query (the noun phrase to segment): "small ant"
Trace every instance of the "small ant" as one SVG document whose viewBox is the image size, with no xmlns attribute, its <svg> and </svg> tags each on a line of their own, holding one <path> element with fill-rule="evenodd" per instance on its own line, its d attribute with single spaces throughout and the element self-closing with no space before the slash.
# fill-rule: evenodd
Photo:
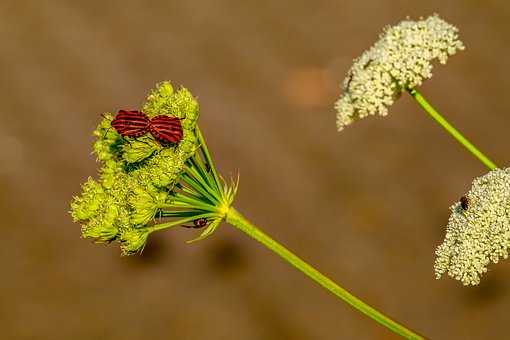
<svg viewBox="0 0 510 340">
<path fill-rule="evenodd" d="M 192 226 L 186 225 L 181 225 L 182 227 L 189 228 L 197 229 L 205 227 L 208 225 L 208 220 L 205 218 L 201 218 L 193 220 L 193 224 Z"/>
</svg>

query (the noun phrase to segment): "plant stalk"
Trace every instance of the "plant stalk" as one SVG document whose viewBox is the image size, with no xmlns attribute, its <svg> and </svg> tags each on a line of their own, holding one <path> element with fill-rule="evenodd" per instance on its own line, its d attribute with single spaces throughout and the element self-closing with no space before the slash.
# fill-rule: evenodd
<svg viewBox="0 0 510 340">
<path fill-rule="evenodd" d="M 307 276 L 326 289 L 358 310 L 395 333 L 407 339 L 423 339 L 425 338 L 391 319 L 367 304 L 344 289 L 303 260 L 267 235 L 244 218 L 241 214 L 231 207 L 226 216 L 226 221 L 262 244 L 277 254 L 290 264 L 302 272 Z"/>
<path fill-rule="evenodd" d="M 497 168 L 496 164 L 487 157 L 466 138 L 443 117 L 416 89 L 406 89 L 410 94 L 427 113 L 451 135 L 470 152 L 476 157 L 485 165 L 491 170 Z"/>
</svg>

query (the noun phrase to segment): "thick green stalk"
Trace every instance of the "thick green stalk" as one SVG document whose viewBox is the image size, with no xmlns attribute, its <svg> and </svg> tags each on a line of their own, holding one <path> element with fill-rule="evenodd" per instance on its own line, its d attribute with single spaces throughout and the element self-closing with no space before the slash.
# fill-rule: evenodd
<svg viewBox="0 0 510 340">
<path fill-rule="evenodd" d="M 485 165 L 491 170 L 493 170 L 498 167 L 486 156 L 470 142 L 441 115 L 439 113 L 416 89 L 407 89 L 410 94 L 426 112 L 450 134 L 470 152 L 476 157 Z"/>
<path fill-rule="evenodd" d="M 332 293 L 349 304 L 353 307 L 402 337 L 409 339 L 423 339 L 425 338 L 394 321 L 356 297 L 327 277 L 283 246 L 271 238 L 248 221 L 238 212 L 232 206 L 226 216 L 226 221 L 261 243 L 284 259 L 286 261 Z"/>
</svg>

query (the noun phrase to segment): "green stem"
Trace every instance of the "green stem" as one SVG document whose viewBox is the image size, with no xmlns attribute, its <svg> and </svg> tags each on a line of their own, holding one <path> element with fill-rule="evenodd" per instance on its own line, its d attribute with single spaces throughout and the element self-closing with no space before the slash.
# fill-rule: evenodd
<svg viewBox="0 0 510 340">
<path fill-rule="evenodd" d="M 444 128 L 460 143 L 469 151 L 491 170 L 493 170 L 498 167 L 486 156 L 468 140 L 456 129 L 436 110 L 434 108 L 416 89 L 407 89 L 410 94 L 427 113 L 438 123 Z"/>
<path fill-rule="evenodd" d="M 424 339 L 423 337 L 394 321 L 356 297 L 327 277 L 283 246 L 271 238 L 248 221 L 238 212 L 232 206 L 226 216 L 226 221 L 258 241 L 277 254 L 290 264 L 335 295 L 349 304 L 353 307 L 389 329 L 407 339 Z"/>
</svg>

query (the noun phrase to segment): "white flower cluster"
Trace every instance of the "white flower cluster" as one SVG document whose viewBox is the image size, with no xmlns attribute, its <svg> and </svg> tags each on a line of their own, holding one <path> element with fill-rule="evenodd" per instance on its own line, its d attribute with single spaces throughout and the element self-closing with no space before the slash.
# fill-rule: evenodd
<svg viewBox="0 0 510 340">
<path fill-rule="evenodd" d="M 487 265 L 491 262 L 497 263 L 500 258 L 507 258 L 509 254 L 510 242 L 510 168 L 502 170 L 496 169 L 481 177 L 475 179 L 471 189 L 461 202 L 454 204 L 451 208 L 451 212 L 444 241 L 436 250 L 437 257 L 434 266 L 436 278 L 440 278 L 442 274 L 446 273 L 451 277 L 460 281 L 465 285 L 477 285 L 480 281 L 480 276 L 487 271 Z"/>
<path fill-rule="evenodd" d="M 446 63 L 448 57 L 463 49 L 464 45 L 458 38 L 458 29 L 437 16 L 437 14 L 419 21 L 404 20 L 395 26 L 386 28 L 375 45 L 365 52 L 355 61 L 343 83 L 343 94 L 336 103 L 337 115 L 337 126 L 339 131 L 357 119 L 376 114 L 385 116 L 389 108 L 405 88 L 413 88 L 422 84 L 423 80 L 431 78 L 432 74 L 432 61 L 436 59 L 442 64 Z"/>
</svg>

